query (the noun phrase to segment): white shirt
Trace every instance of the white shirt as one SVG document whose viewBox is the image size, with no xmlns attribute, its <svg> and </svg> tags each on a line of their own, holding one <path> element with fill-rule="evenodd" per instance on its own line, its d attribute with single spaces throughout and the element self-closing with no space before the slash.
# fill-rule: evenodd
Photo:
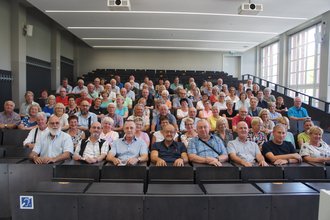
<svg viewBox="0 0 330 220">
<path fill-rule="evenodd" d="M 37 141 L 33 149 L 34 152 L 38 154 L 42 157 L 56 157 L 64 153 L 64 152 L 68 152 L 73 153 L 73 144 L 72 139 L 70 135 L 64 132 L 60 131 L 58 135 L 56 135 L 54 139 L 52 139 L 49 131 L 47 131 L 41 136 L 39 141 Z"/>
<path fill-rule="evenodd" d="M 35 141 L 34 139 L 36 131 L 37 128 L 33 128 L 29 133 L 27 137 L 23 142 L 23 146 L 27 145 L 26 144 L 38 142 L 39 141 L 41 136 L 46 133 L 48 132 L 48 127 L 45 127 L 47 128 L 43 130 L 43 131 L 38 128 L 36 139 Z"/>
<path fill-rule="evenodd" d="M 109 146 L 107 142 L 106 141 L 102 144 L 101 151 L 100 150 L 99 145 L 100 139 L 97 141 L 93 143 L 89 140 L 91 139 L 89 137 L 86 142 L 87 142 L 86 147 L 83 153 L 83 158 L 92 157 L 97 157 L 101 155 L 102 154 L 107 154 L 109 150 Z M 81 145 L 81 141 L 80 141 L 75 150 L 75 154 L 79 155 Z"/>
</svg>

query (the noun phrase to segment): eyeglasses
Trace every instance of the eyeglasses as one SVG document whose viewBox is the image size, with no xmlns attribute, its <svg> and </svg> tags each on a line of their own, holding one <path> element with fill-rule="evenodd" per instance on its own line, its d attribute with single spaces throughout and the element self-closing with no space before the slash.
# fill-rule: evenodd
<svg viewBox="0 0 330 220">
<path fill-rule="evenodd" d="M 101 129 L 101 127 L 97 126 L 93 126 L 90 128 L 95 129 Z"/>
<path fill-rule="evenodd" d="M 61 123 L 59 122 L 49 122 L 50 125 L 59 125 Z"/>
</svg>

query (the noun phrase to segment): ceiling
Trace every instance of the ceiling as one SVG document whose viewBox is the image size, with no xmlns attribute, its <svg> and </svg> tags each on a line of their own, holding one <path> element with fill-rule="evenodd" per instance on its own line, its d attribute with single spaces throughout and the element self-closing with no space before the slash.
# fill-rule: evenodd
<svg viewBox="0 0 330 220">
<path fill-rule="evenodd" d="M 330 10 L 330 0 L 256 0 L 251 2 L 258 4 L 263 4 L 263 11 L 256 15 L 238 15 L 238 9 L 241 4 L 249 1 L 237 0 L 130 0 L 131 6 L 131 11 L 109 11 L 106 0 L 26 0 L 93 48 L 146 49 L 218 51 L 243 52 L 323 13 Z"/>
</svg>

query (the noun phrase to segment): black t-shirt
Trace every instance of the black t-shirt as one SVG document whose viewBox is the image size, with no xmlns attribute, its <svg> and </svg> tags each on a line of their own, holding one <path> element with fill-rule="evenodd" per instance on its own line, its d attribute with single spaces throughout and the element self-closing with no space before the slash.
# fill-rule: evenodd
<svg viewBox="0 0 330 220">
<path fill-rule="evenodd" d="M 275 156 L 278 155 L 291 154 L 296 153 L 296 151 L 292 143 L 290 142 L 285 141 L 280 145 L 276 144 L 272 141 L 267 141 L 269 142 L 265 142 L 262 146 L 262 154 L 265 155 L 270 152 L 272 152 Z"/>
<path fill-rule="evenodd" d="M 231 118 L 237 115 L 238 113 L 238 111 L 237 110 L 233 110 L 232 114 L 230 114 L 226 111 L 228 110 L 222 110 L 220 111 L 220 115 L 221 117 L 224 113 L 228 119 L 228 117 Z"/>
</svg>

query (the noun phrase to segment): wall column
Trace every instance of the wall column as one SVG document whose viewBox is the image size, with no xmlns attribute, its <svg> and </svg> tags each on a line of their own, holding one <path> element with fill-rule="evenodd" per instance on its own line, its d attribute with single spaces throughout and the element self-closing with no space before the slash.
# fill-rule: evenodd
<svg viewBox="0 0 330 220">
<path fill-rule="evenodd" d="M 57 25 L 53 25 L 51 32 L 51 89 L 55 91 L 60 84 L 60 80 L 61 62 L 60 58 L 61 54 L 61 35 L 59 31 L 56 26 Z"/>
<path fill-rule="evenodd" d="M 11 52 L 12 50 L 11 57 L 11 66 L 13 79 L 12 84 L 12 96 L 13 100 L 19 109 L 20 104 L 24 99 L 24 95 L 26 91 L 26 56 L 27 52 L 26 45 L 26 36 L 24 36 L 23 29 L 26 24 L 26 12 L 25 8 L 20 5 L 18 0 L 12 0 L 11 3 Z"/>
</svg>

